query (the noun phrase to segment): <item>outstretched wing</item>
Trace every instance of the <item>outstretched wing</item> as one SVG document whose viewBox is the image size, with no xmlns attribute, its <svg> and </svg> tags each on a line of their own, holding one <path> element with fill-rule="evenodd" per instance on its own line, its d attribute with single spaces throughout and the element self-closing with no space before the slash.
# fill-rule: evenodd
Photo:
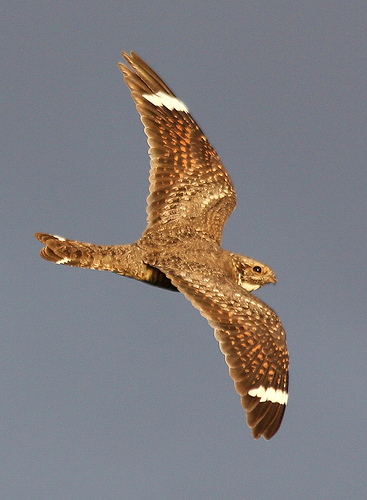
<svg viewBox="0 0 367 500">
<path fill-rule="evenodd" d="M 143 123 L 150 147 L 149 152 L 151 159 L 150 182 L 150 194 L 147 201 L 148 226 L 164 224 L 169 221 L 177 221 L 177 227 L 187 224 L 220 243 L 224 226 L 236 204 L 236 194 L 231 180 L 218 155 L 192 117 L 184 103 L 179 100 L 162 80 L 135 52 L 122 54 L 132 68 L 120 63 L 119 66 L 130 89 Z"/>
<path fill-rule="evenodd" d="M 237 391 L 241 395 L 242 404 L 247 412 L 247 421 L 256 439 L 262 436 L 269 440 L 280 427 L 288 399 L 288 374 L 289 360 L 284 329 L 276 313 L 258 298 L 231 281 L 220 269 L 208 269 L 204 263 L 200 264 L 190 262 L 190 267 L 179 256 L 162 256 L 157 259 L 156 265 L 193 304 L 214 328 L 216 338 L 224 355 Z"/>
</svg>

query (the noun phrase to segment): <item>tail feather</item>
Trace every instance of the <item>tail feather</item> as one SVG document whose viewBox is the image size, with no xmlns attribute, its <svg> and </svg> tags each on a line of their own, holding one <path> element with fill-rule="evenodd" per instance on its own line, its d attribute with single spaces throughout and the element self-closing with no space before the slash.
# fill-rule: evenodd
<svg viewBox="0 0 367 500">
<path fill-rule="evenodd" d="M 57 235 L 51 235 L 43 233 L 36 233 L 34 236 L 46 246 L 40 252 L 41 257 L 47 260 L 58 264 L 81 267 L 92 268 L 97 268 L 99 267 L 94 265 L 95 257 L 103 251 L 103 247 L 96 245 L 81 242 L 67 239 Z"/>
<path fill-rule="evenodd" d="M 67 239 L 57 235 L 52 235 L 44 233 L 36 233 L 35 237 L 46 246 L 39 252 L 42 258 L 51 262 L 58 264 L 98 270 L 104 270 L 109 271 L 173 291 L 177 291 L 168 278 L 159 270 L 146 264 L 142 250 L 135 244 L 110 246 L 104 245 L 98 245 Z"/>
</svg>

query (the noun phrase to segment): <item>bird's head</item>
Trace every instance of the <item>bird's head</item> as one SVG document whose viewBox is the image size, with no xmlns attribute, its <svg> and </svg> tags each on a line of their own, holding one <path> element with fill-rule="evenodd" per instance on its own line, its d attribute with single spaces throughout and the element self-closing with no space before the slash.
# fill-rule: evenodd
<svg viewBox="0 0 367 500">
<path fill-rule="evenodd" d="M 255 260 L 248 257 L 235 254 L 231 254 L 236 272 L 237 283 L 246 290 L 250 292 L 255 290 L 269 283 L 276 283 L 277 279 L 275 273 L 270 267 L 263 263 Z"/>
</svg>

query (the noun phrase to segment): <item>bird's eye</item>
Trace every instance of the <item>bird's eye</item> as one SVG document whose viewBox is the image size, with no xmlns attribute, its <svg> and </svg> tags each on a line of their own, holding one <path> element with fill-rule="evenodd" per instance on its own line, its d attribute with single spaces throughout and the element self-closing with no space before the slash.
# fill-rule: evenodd
<svg viewBox="0 0 367 500">
<path fill-rule="evenodd" d="M 254 266 L 253 269 L 253 271 L 257 273 L 261 273 L 262 272 L 262 268 L 259 266 Z"/>
</svg>

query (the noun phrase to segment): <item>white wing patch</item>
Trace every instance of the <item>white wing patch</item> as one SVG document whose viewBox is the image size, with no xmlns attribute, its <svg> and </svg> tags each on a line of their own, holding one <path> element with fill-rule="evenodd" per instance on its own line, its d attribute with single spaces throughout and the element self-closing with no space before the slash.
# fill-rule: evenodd
<svg viewBox="0 0 367 500">
<path fill-rule="evenodd" d="M 175 97 L 171 96 L 163 91 L 160 91 L 155 94 L 143 94 L 143 97 L 154 105 L 159 107 L 163 106 L 170 110 L 174 110 L 181 111 L 188 113 L 189 111 L 185 104 L 181 101 Z"/>
<path fill-rule="evenodd" d="M 268 401 L 272 402 L 286 405 L 288 401 L 288 394 L 280 389 L 275 389 L 271 387 L 265 389 L 263 386 L 259 386 L 259 387 L 251 389 L 248 393 L 251 397 L 256 397 L 260 398 L 260 403 Z"/>
<path fill-rule="evenodd" d="M 61 260 L 54 262 L 57 264 L 66 264 L 71 261 L 71 259 L 66 257 L 62 259 L 59 259 Z"/>
</svg>

